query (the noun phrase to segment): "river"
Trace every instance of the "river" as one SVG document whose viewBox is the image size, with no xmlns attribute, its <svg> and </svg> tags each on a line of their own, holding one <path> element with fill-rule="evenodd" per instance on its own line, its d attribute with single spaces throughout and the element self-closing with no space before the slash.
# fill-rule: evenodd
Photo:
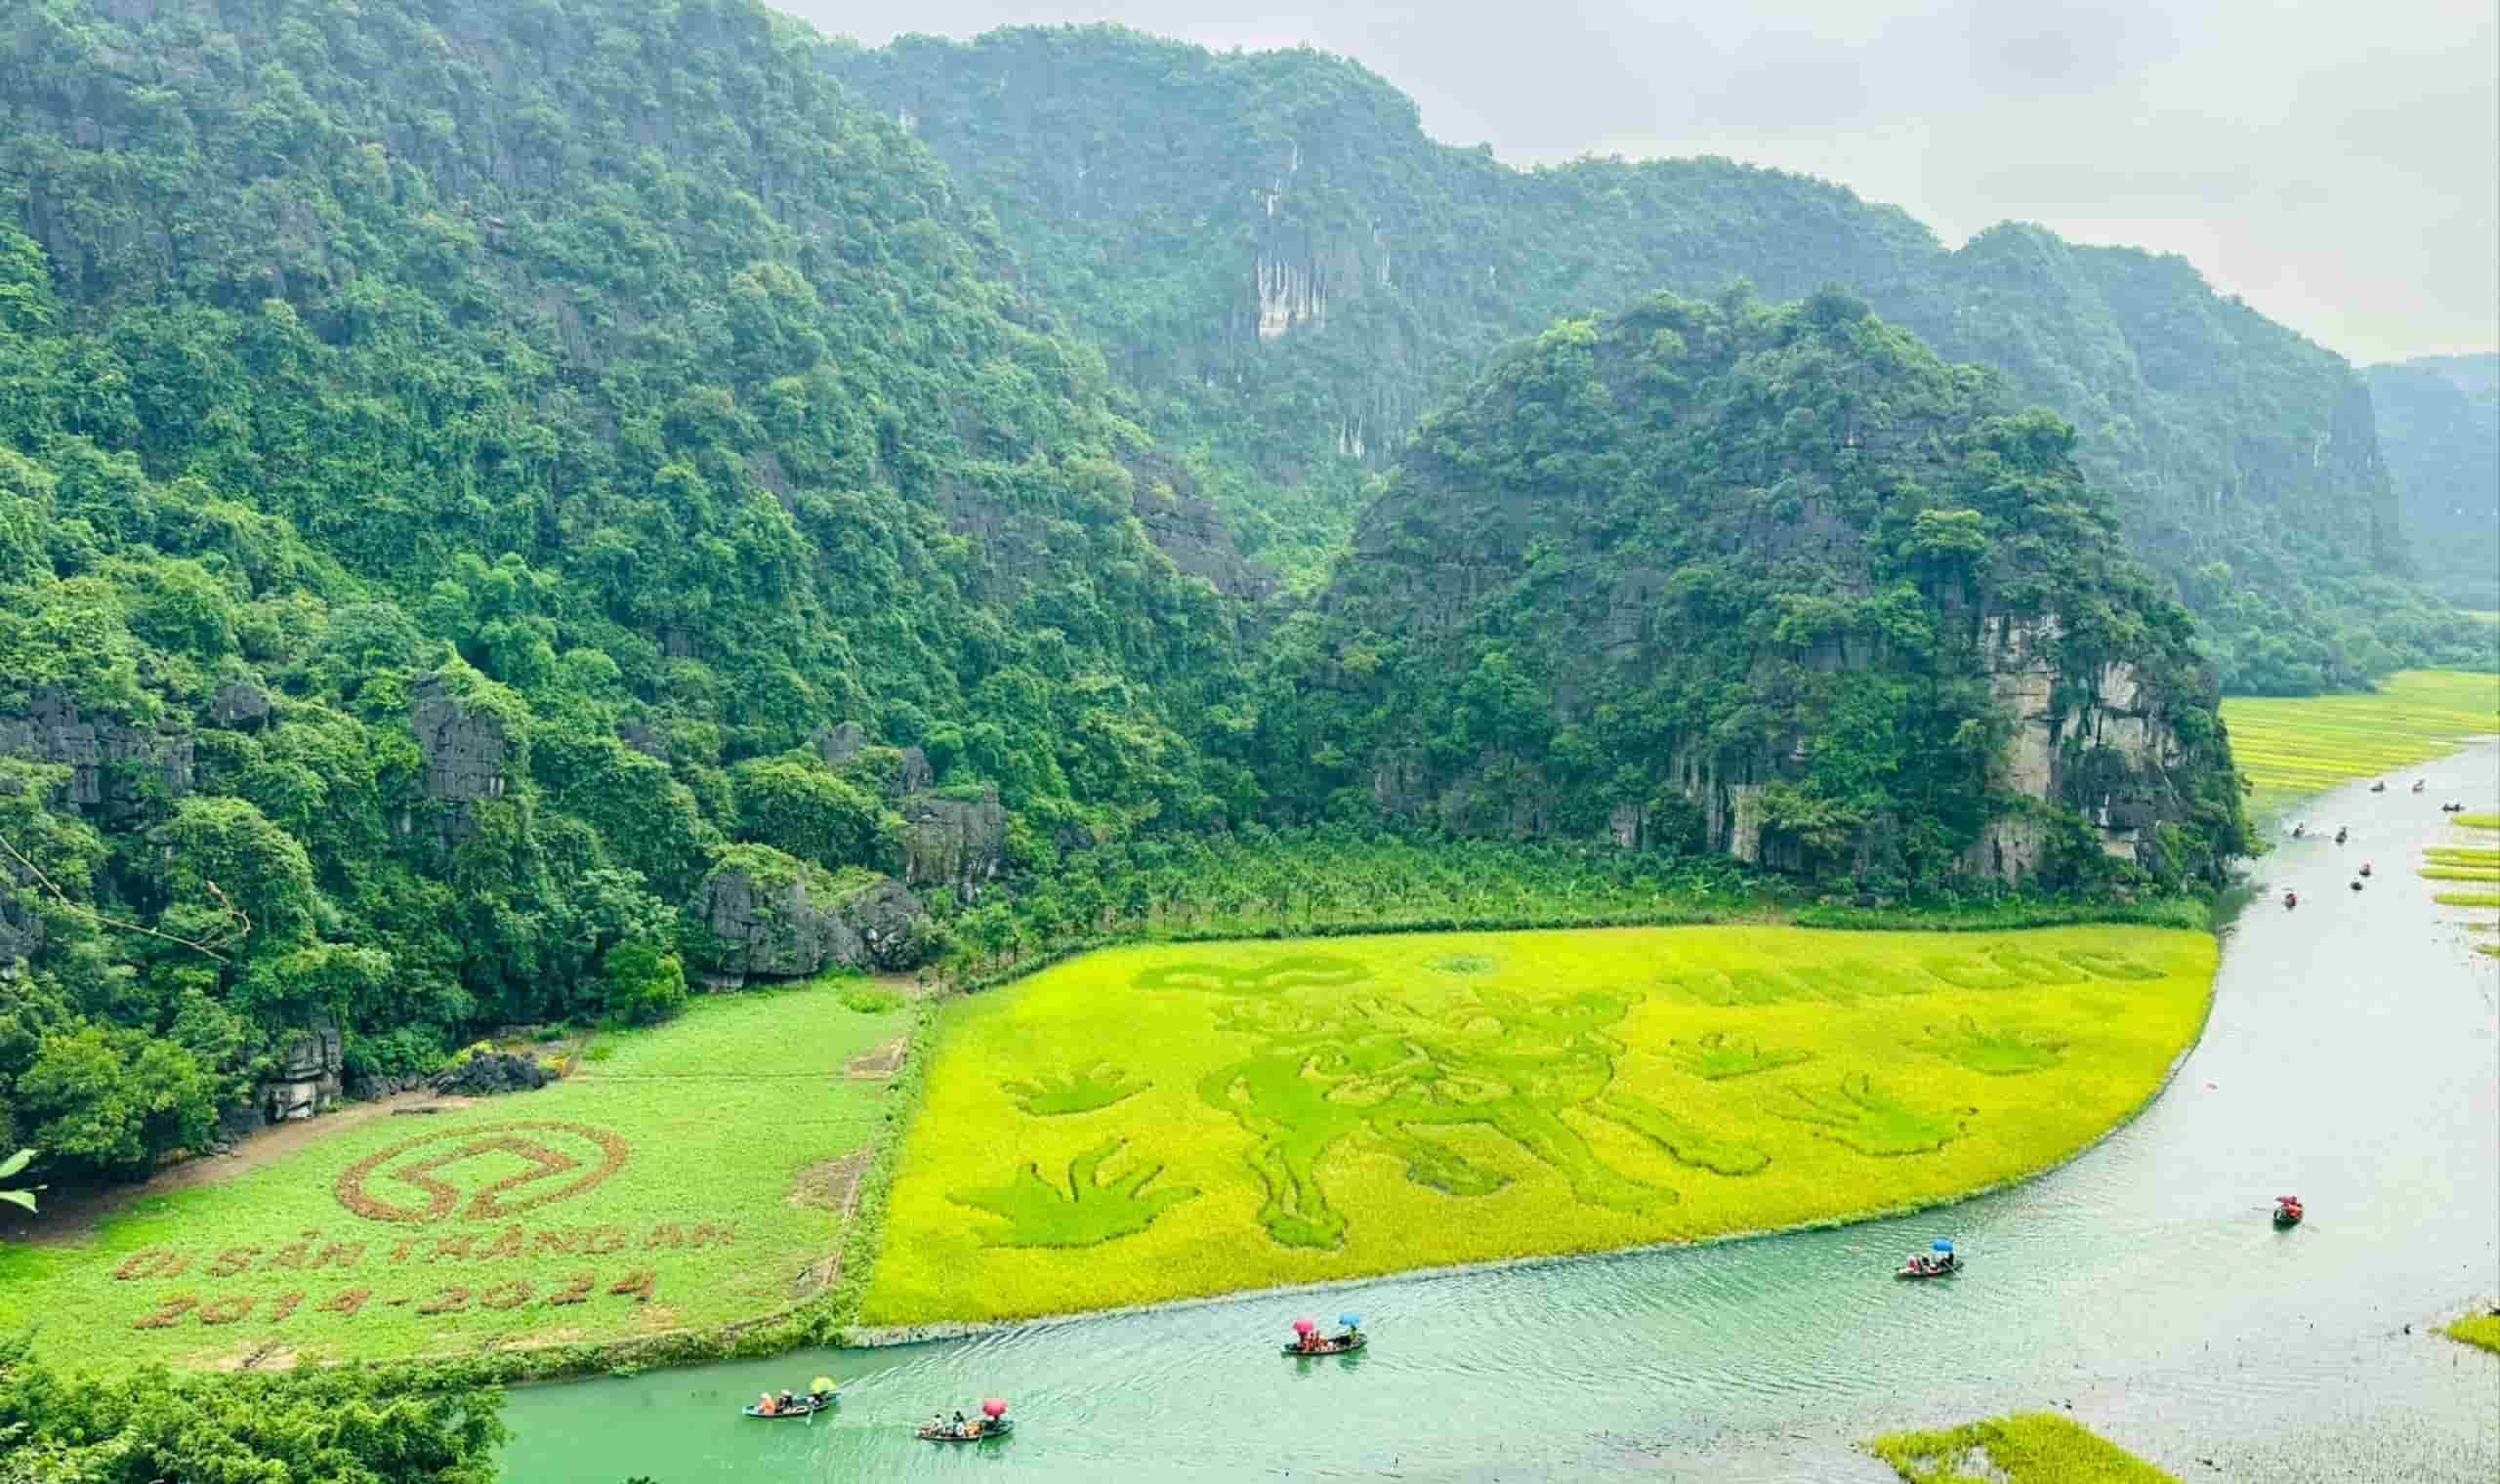
<svg viewBox="0 0 2500 1484">
<path fill-rule="evenodd" d="M 882 1480 L 1890 1480 L 1891 1472 L 1849 1449 L 1858 1437 L 2018 1410 L 2061 1409 L 2187 1479 L 2456 1481 L 2500 1479 L 2500 1359 L 2431 1335 L 2429 1322 L 2500 1291 L 2500 964 L 2477 954 L 2414 871 L 2420 847 L 2448 834 L 2438 802 L 2500 803 L 2500 743 L 2402 773 L 2387 795 L 2352 785 L 2297 811 L 2354 839 L 2285 841 L 2252 872 L 2257 895 L 2228 930 L 2211 1020 L 2169 1090 L 2141 1118 L 2067 1167 L 2023 1186 L 1913 1218 L 1730 1244 L 1363 1285 L 1307 1298 L 1246 1298 L 1144 1314 L 1050 1323 L 960 1342 L 798 1356 L 515 1390 L 506 1474 L 518 1484 Z M 1023 1431 L 994 1444 L 940 1448 L 909 1437 L 908 1423 L 988 1395 L 1010 1397 Z M 1375 1343 L 1367 1356 L 1312 1362 L 1274 1353 L 1291 1316 L 1360 1310 Z M 733 1415 L 753 1395 L 820 1374 L 845 1383 L 838 1416 L 762 1424 Z M 1939 1233 L 1955 1237 L 1972 1267 L 1948 1284 L 1896 1283 L 1891 1265 Z M 2312 1215 L 2295 1232 L 2276 1234 L 2265 1216 L 2272 1195 L 2297 1192 Z M 2364 858 L 2377 873 L 2357 896 L 2347 882 Z"/>
</svg>

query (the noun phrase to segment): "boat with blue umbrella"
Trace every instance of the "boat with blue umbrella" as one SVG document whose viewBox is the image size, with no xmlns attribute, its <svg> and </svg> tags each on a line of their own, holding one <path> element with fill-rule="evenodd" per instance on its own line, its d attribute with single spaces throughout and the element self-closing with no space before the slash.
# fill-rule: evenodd
<svg viewBox="0 0 2500 1484">
<path fill-rule="evenodd" d="M 1299 1318 L 1292 1324 L 1297 1340 L 1282 1346 L 1284 1354 L 1304 1357 L 1352 1354 L 1363 1350 L 1368 1340 L 1360 1329 L 1361 1315 L 1350 1312 L 1339 1315 L 1340 1333 L 1333 1336 L 1321 1336 L 1317 1322 L 1309 1318 Z"/>
<path fill-rule="evenodd" d="M 1896 1276 L 1905 1279 L 1926 1279 L 1946 1276 L 1959 1272 L 1962 1264 L 1951 1241 L 1939 1238 L 1932 1242 L 1929 1252 L 1912 1254 L 1896 1271 Z"/>
</svg>

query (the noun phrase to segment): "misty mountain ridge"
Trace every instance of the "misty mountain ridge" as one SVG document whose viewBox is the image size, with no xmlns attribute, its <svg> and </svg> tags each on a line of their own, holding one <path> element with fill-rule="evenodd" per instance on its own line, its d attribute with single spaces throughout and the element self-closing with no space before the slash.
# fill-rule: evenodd
<svg viewBox="0 0 2500 1484">
<path fill-rule="evenodd" d="M 2210 288 L 2184 259 L 2066 243 L 2039 227 L 2005 224 L 1948 251 L 1922 223 L 1830 184 L 1720 159 L 1595 160 L 1522 170 L 1426 138 L 1414 103 L 1358 63 L 1310 51 L 1219 54 L 1108 26 L 1003 29 L 964 43 L 918 37 L 842 55 L 842 74 L 946 160 L 961 187 L 995 211 L 1025 283 L 1103 347 L 1152 432 L 1178 449 L 1254 556 L 1312 577 L 1353 530 L 1372 474 L 1391 465 L 1422 412 L 1506 343 L 1564 316 L 1609 309 L 1662 288 L 1707 298 L 1736 279 L 1778 301 L 1838 283 L 1948 356 L 1997 366 L 2018 397 L 2047 406 L 2078 427 L 2083 469 L 2112 495 L 2129 540 L 2203 620 L 2204 641 L 2232 688 L 2278 692 L 2354 686 L 2403 664 L 2479 661 L 2480 639 L 2407 576 L 2411 560 L 2361 381 L 2342 358 Z"/>
</svg>

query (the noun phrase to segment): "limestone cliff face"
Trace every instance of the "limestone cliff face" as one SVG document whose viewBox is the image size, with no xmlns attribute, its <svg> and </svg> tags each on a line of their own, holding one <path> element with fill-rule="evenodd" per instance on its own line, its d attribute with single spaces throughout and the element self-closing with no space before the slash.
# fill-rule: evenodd
<svg viewBox="0 0 2500 1484">
<path fill-rule="evenodd" d="M 913 793 L 904 800 L 901 812 L 905 823 L 905 882 L 914 887 L 946 886 L 967 902 L 977 899 L 984 887 L 997 879 L 1003 865 L 1007 816 L 993 785 L 980 798 L 967 799 L 927 792 Z"/>
<path fill-rule="evenodd" d="M 704 883 L 698 911 L 716 945 L 704 977 L 714 988 L 738 988 L 755 978 L 780 979 L 806 976 L 832 968 L 896 969 L 916 963 L 917 928 L 925 913 L 918 899 L 899 883 L 886 878 L 842 879 L 758 847 L 745 847 L 743 856 L 724 862 Z"/>
<path fill-rule="evenodd" d="M 0 755 L 69 766 L 71 773 L 66 800 L 116 825 L 136 821 L 147 812 L 150 792 L 160 790 L 166 799 L 180 799 L 191 790 L 194 747 L 189 735 L 136 726 L 117 719 L 85 715 L 66 693 L 50 686 L 37 688 L 21 708 L 0 709 Z"/>
<path fill-rule="evenodd" d="M 1707 849 L 1783 871 L 1861 880 L 1975 876 L 2012 883 L 2211 877 L 2244 832 L 2211 671 L 2194 651 L 2189 622 L 2118 549 L 2113 525 L 2071 463 L 2072 432 L 2042 414 L 2007 415 L 1983 374 L 1948 365 L 1839 295 L 1785 309 L 1701 306 L 1661 296 L 1606 321 L 1568 322 L 1514 353 L 1423 429 L 1311 618 L 1295 708 L 1281 719 L 1313 765 L 1298 802 L 1316 812 L 1358 791 L 1383 811 L 1463 832 L 1607 841 L 1624 849 Z"/>
</svg>

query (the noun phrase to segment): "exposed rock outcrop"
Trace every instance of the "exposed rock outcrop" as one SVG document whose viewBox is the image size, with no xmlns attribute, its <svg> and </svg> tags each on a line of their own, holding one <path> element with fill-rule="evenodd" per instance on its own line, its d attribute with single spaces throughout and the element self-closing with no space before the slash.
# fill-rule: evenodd
<svg viewBox="0 0 2500 1484">
<path fill-rule="evenodd" d="M 231 682 L 220 687 L 212 699 L 209 714 L 211 721 L 218 726 L 245 730 L 257 729 L 269 721 L 271 711 L 271 700 L 262 687 L 246 682 Z"/>
<path fill-rule="evenodd" d="M 319 1014 L 285 1039 L 274 1073 L 256 1089 L 251 1111 L 254 1117 L 240 1121 L 248 1127 L 310 1118 L 334 1106 L 343 1094 L 344 1043 L 340 1026 L 328 1014 Z M 229 1116 L 227 1122 L 229 1130 L 235 1129 L 238 1121 Z"/>
<path fill-rule="evenodd" d="M 505 728 L 501 718 L 468 708 L 450 694 L 440 678 L 432 676 L 415 687 L 410 721 L 425 762 L 424 792 L 432 799 L 462 802 L 504 797 Z"/>
<path fill-rule="evenodd" d="M 839 877 L 763 847 L 743 846 L 730 853 L 705 882 L 698 910 L 716 944 L 706 978 L 714 988 L 737 988 L 754 978 L 793 978 L 839 967 L 886 970 L 909 968 L 919 959 L 923 905 L 903 884 L 890 878 Z"/>
<path fill-rule="evenodd" d="M 1269 596 L 1275 589 L 1274 577 L 1243 556 L 1216 506 L 1198 496 L 1194 480 L 1178 465 L 1162 458 L 1146 458 L 1129 465 L 1134 484 L 1134 510 L 1149 540 L 1183 572 L 1205 580 L 1220 593 L 1256 601 Z"/>
<path fill-rule="evenodd" d="M 438 1093 L 467 1095 L 486 1095 L 539 1090 L 556 1079 L 534 1058 L 525 1054 L 503 1052 L 476 1053 L 435 1075 L 428 1084 Z"/>
<path fill-rule="evenodd" d="M 980 798 L 965 799 L 925 791 L 906 797 L 901 811 L 905 824 L 905 881 L 913 887 L 947 886 L 965 901 L 976 899 L 984 886 L 998 877 L 1003 863 L 1007 817 L 994 786 L 987 786 Z"/>
<path fill-rule="evenodd" d="M 21 709 L 0 710 L 0 754 L 70 767 L 67 803 L 99 810 L 109 823 L 127 823 L 146 815 L 156 794 L 169 801 L 187 796 L 192 788 L 194 744 L 188 735 L 140 728 L 114 719 L 87 717 L 65 692 L 50 685 L 36 688 Z"/>
</svg>

